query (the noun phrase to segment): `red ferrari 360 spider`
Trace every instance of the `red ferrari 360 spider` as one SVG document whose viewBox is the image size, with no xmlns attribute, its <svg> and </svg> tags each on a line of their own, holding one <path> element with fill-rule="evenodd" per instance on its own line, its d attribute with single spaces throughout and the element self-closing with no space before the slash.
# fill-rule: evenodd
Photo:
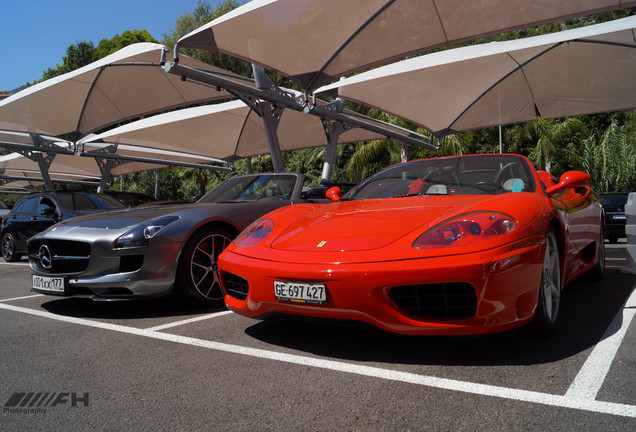
<svg viewBox="0 0 636 432">
<path fill-rule="evenodd" d="M 546 172 L 536 170 L 526 157 L 508 154 L 490 154 L 435 158 L 399 164 L 373 175 L 341 198 L 338 188 L 331 188 L 327 195 L 336 202 L 325 204 L 302 204 L 279 209 L 256 221 L 242 232 L 220 257 L 219 262 L 226 303 L 230 309 L 245 316 L 263 319 L 281 316 L 304 316 L 363 321 L 388 331 L 405 334 L 475 334 L 501 331 L 531 323 L 541 330 L 552 330 L 557 319 L 562 288 L 587 271 L 601 277 L 604 270 L 603 210 L 598 197 L 589 187 L 590 175 L 579 171 L 567 171 L 558 181 Z"/>
</svg>

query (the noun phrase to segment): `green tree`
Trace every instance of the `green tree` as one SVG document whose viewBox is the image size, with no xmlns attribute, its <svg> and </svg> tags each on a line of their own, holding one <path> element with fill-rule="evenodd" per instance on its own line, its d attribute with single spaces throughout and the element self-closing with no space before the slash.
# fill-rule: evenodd
<svg viewBox="0 0 636 432">
<path fill-rule="evenodd" d="M 536 144 L 536 146 L 530 155 L 537 168 L 552 172 L 552 164 L 554 156 L 557 151 L 569 150 L 571 154 L 573 146 L 569 145 L 576 139 L 585 138 L 588 132 L 584 123 L 578 118 L 573 117 L 561 120 L 549 119 L 541 119 L 527 123 L 523 127 L 523 133 L 527 134 Z"/>
<path fill-rule="evenodd" d="M 629 192 L 636 191 L 636 134 L 634 130 L 634 112 L 630 112 L 627 117 L 631 117 L 631 122 L 622 124 L 617 114 L 613 119 L 609 127 L 603 130 L 598 130 L 584 141 L 583 162 L 583 169 L 592 176 L 592 187 L 598 192 Z"/>
<path fill-rule="evenodd" d="M 92 42 L 81 41 L 71 45 L 67 48 L 66 55 L 62 59 L 62 65 L 59 64 L 54 68 L 49 67 L 46 71 L 43 72 L 41 79 L 32 83 L 28 83 L 29 86 L 46 80 L 69 72 L 82 67 L 91 63 L 94 50 L 94 47 Z"/>
<path fill-rule="evenodd" d="M 147 30 L 135 30 L 131 31 L 127 30 L 120 35 L 117 35 L 110 39 L 102 39 L 93 52 L 92 57 L 92 61 L 98 60 L 107 56 L 119 50 L 124 47 L 135 43 L 148 42 L 159 43 Z"/>
<path fill-rule="evenodd" d="M 75 45 L 70 45 L 67 49 L 67 56 L 63 58 L 63 65 L 64 73 L 80 68 L 91 63 L 94 50 L 93 43 L 84 41 L 83 42 L 79 42 Z"/>
</svg>

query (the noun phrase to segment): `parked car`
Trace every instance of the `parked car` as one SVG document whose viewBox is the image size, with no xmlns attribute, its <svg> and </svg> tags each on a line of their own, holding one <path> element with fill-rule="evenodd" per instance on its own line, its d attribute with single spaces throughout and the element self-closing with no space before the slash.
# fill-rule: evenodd
<svg viewBox="0 0 636 432">
<path fill-rule="evenodd" d="M 533 322 L 538 330 L 553 330 L 559 314 L 561 290 L 586 271 L 601 277 L 605 268 L 602 209 L 599 197 L 589 187 L 591 176 L 579 171 L 565 172 L 556 185 L 550 173 L 535 170 L 528 158 L 517 155 L 488 154 L 438 158 L 398 164 L 374 175 L 341 197 L 338 188 L 330 188 L 326 195 L 337 202 L 322 205 L 306 204 L 280 209 L 257 220 L 240 234 L 218 259 L 227 307 L 241 315 L 261 319 L 280 317 L 305 317 L 362 321 L 391 332 L 407 334 L 475 334 L 502 331 Z"/>
<path fill-rule="evenodd" d="M 625 207 L 628 197 L 628 193 L 606 193 L 599 195 L 605 212 L 605 219 L 606 237 L 610 243 L 617 243 L 619 238 L 626 238 L 626 220 Z"/>
<path fill-rule="evenodd" d="M 1 200 L 0 201 L 0 220 L 9 214 L 10 210 L 6 204 Z"/>
<path fill-rule="evenodd" d="M 61 223 L 31 238 L 28 245 L 34 292 L 55 295 L 86 297 L 96 300 L 119 300 L 165 296 L 175 292 L 188 298 L 211 303 L 221 303 L 224 297 L 218 281 L 216 260 L 218 256 L 240 231 L 263 214 L 283 206 L 307 202 L 302 191 L 306 176 L 296 173 L 256 174 L 232 178 L 211 191 L 195 203 L 134 208 L 101 216 L 86 216 Z"/>
<path fill-rule="evenodd" d="M 117 209 L 126 208 L 120 202 L 106 195 L 86 192 L 79 192 L 62 191 L 58 192 L 42 192 L 30 194 L 18 201 L 8 215 L 3 219 L 1 232 L 2 246 L 2 254 L 5 261 L 11 262 L 19 260 L 27 251 L 27 240 L 32 236 L 59 222 L 82 215 L 98 213 Z"/>
<path fill-rule="evenodd" d="M 129 191 L 125 191 L 105 190 L 104 193 L 118 200 L 127 207 L 135 207 L 143 204 L 146 205 L 151 205 L 158 201 L 153 197 L 148 195 L 140 192 Z"/>
</svg>

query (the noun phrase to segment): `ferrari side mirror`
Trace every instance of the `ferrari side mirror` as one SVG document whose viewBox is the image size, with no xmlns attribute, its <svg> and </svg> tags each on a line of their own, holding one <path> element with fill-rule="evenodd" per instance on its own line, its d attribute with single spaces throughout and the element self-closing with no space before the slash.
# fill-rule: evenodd
<svg viewBox="0 0 636 432">
<path fill-rule="evenodd" d="M 567 171 L 559 178 L 559 183 L 547 189 L 546 192 L 548 196 L 552 196 L 567 189 L 572 188 L 577 188 L 587 186 L 589 186 L 591 182 L 591 176 L 585 172 L 579 171 Z"/>
<path fill-rule="evenodd" d="M 325 194 L 327 198 L 333 201 L 338 201 L 341 197 L 341 189 L 337 186 L 335 186 L 328 189 Z"/>
</svg>

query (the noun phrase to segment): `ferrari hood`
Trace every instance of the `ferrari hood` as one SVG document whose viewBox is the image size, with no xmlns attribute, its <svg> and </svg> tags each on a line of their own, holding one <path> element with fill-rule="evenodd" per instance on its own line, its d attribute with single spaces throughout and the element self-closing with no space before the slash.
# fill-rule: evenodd
<svg viewBox="0 0 636 432">
<path fill-rule="evenodd" d="M 295 251 L 329 252 L 340 251 L 361 251 L 381 248 L 417 229 L 422 232 L 438 221 L 444 220 L 447 213 L 457 208 L 457 201 L 428 197 L 417 198 L 396 198 L 389 200 L 346 201 L 320 206 L 289 224 L 272 242 L 271 247 L 277 249 Z"/>
</svg>

